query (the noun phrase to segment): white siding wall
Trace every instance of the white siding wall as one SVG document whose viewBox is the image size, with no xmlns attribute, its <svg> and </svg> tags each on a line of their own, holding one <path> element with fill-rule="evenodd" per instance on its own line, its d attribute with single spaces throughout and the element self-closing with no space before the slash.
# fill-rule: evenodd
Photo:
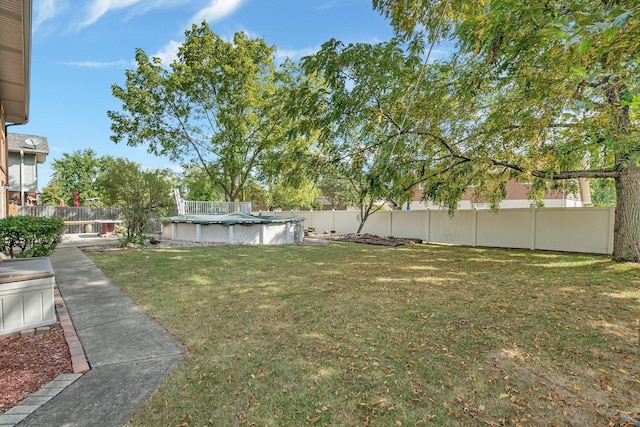
<svg viewBox="0 0 640 427">
<path fill-rule="evenodd" d="M 544 206 L 548 208 L 553 207 L 582 207 L 582 202 L 577 200 L 567 199 L 547 199 L 543 200 Z M 512 200 L 502 200 L 499 204 L 499 209 L 529 208 L 533 202 L 533 201 L 525 199 L 516 199 Z M 423 210 L 427 209 L 438 210 L 443 208 L 430 202 L 416 201 L 412 201 L 409 205 L 409 210 Z M 489 204 L 485 203 L 473 203 L 468 200 L 463 200 L 458 202 L 458 209 L 465 210 L 477 208 L 486 209 L 490 208 Z M 407 208 L 407 204 L 403 204 L 403 209 Z"/>
<path fill-rule="evenodd" d="M 22 159 L 19 153 L 9 153 L 9 191 L 18 191 L 33 192 L 37 191 L 36 172 L 36 160 L 35 155 L 26 153 Z M 22 189 L 21 186 L 21 178 L 22 180 Z"/>
</svg>

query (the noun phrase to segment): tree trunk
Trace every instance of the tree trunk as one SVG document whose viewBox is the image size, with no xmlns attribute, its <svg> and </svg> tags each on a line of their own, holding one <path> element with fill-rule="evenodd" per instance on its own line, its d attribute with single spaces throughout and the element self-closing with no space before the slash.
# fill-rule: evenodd
<svg viewBox="0 0 640 427">
<path fill-rule="evenodd" d="M 360 213 L 359 219 L 360 219 L 356 234 L 360 234 L 369 215 L 369 209 L 364 210 L 366 209 L 361 208 Z"/>
<path fill-rule="evenodd" d="M 617 198 L 617 202 L 615 218 L 614 235 L 613 259 L 617 261 L 627 261 L 640 262 L 640 166 L 633 161 L 629 161 L 625 168 L 615 180 Z"/>
</svg>

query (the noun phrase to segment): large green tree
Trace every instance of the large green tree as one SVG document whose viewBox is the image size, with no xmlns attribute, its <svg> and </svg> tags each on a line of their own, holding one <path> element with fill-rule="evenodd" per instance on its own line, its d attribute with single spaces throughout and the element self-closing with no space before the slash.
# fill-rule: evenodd
<svg viewBox="0 0 640 427">
<path fill-rule="evenodd" d="M 389 117 L 402 115 L 409 103 L 402 90 L 408 78 L 413 76 L 420 63 L 418 56 L 405 54 L 395 41 L 373 45 L 365 44 L 345 45 L 338 41 L 332 40 L 323 45 L 319 52 L 303 59 L 303 69 L 311 76 L 315 76 L 324 82 L 323 86 L 310 88 L 315 96 L 301 96 L 304 103 L 300 108 L 309 117 L 308 128 L 319 131 L 318 143 L 321 154 L 316 158 L 315 170 L 322 179 L 339 180 L 348 185 L 352 197 L 350 201 L 360 209 L 358 234 L 371 214 L 385 208 L 387 202 L 399 203 L 409 199 L 411 187 L 416 181 L 416 171 L 422 164 L 413 157 L 419 152 L 411 150 L 409 158 L 405 155 L 408 151 L 407 146 L 413 147 L 412 135 L 396 135 L 396 127 Z"/>
<path fill-rule="evenodd" d="M 52 176 L 48 184 L 43 189 L 43 193 L 42 198 L 47 205 L 53 205 L 57 206 L 61 200 L 68 206 L 73 206 L 74 202 L 74 194 L 77 190 L 80 205 L 83 206 L 88 198 L 101 198 L 100 188 L 97 182 L 97 177 L 104 168 L 104 158 L 99 156 L 93 149 L 85 149 L 83 150 L 77 150 L 71 153 L 63 153 L 62 157 L 53 161 L 51 166 L 53 170 Z"/>
<path fill-rule="evenodd" d="M 252 181 L 267 182 L 272 175 L 288 170 L 287 162 L 294 159 L 307 145 L 305 140 L 290 139 L 291 130 L 294 126 L 292 116 L 285 114 L 285 107 L 293 89 L 299 84 L 299 75 L 288 60 L 279 66 L 274 63 L 275 48 L 266 44 L 262 39 L 248 37 L 246 33 L 236 33 L 232 41 L 226 41 L 211 31 L 207 24 L 203 23 L 186 32 L 186 38 L 179 50 L 177 58 L 166 69 L 158 58 L 149 58 L 140 48 L 136 53 L 137 69 L 126 71 L 126 82 L 123 86 L 113 85 L 112 92 L 122 103 L 122 111 L 108 111 L 112 124 L 112 140 L 134 146 L 140 145 L 147 146 L 149 151 L 184 165 L 197 165 L 206 173 L 214 187 L 220 187 L 228 201 L 235 201 L 242 197 L 243 189 Z"/>
<path fill-rule="evenodd" d="M 373 0 L 374 7 L 390 18 L 398 34 L 413 51 L 424 53 L 432 42 L 449 42 L 457 46 L 448 62 L 434 75 L 435 64 L 415 75 L 406 95 L 415 99 L 414 108 L 408 109 L 408 121 L 389 115 L 397 126 L 396 133 L 417 135 L 420 149 L 432 153 L 424 180 L 426 196 L 452 207 L 466 185 L 473 183 L 478 193 L 495 201 L 504 196 L 504 182 L 513 177 L 534 182 L 534 198 L 542 193 L 548 184 L 580 178 L 614 178 L 617 200 L 613 257 L 618 260 L 640 261 L 640 142 L 638 130 L 640 96 L 640 6 L 637 1 L 567 0 L 536 1 L 516 0 Z"/>
<path fill-rule="evenodd" d="M 317 199 L 319 190 L 311 180 L 307 180 L 306 183 L 300 182 L 295 186 L 289 185 L 285 179 L 274 182 L 265 189 L 262 202 L 271 210 L 276 209 L 289 210 L 295 208 L 311 208 L 318 206 Z"/>
<path fill-rule="evenodd" d="M 610 179 L 593 179 L 590 183 L 591 195 L 593 206 L 603 207 L 601 206 L 611 206 L 616 204 L 616 199 L 615 182 Z"/>
<path fill-rule="evenodd" d="M 224 200 L 224 194 L 221 187 L 212 182 L 204 169 L 197 165 L 192 164 L 183 168 L 181 175 L 180 186 L 184 192 L 184 198 L 188 200 L 201 201 L 220 201 Z"/>
<path fill-rule="evenodd" d="M 320 191 L 320 197 L 322 197 L 324 203 L 328 204 L 331 209 L 345 209 L 350 205 L 355 204 L 355 195 L 351 187 L 345 178 L 325 174 L 318 181 L 317 186 Z"/>
</svg>

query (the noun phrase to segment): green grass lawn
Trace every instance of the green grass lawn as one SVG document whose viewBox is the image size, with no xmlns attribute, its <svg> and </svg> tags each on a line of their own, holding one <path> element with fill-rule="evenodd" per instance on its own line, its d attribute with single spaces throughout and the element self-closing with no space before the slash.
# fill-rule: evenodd
<svg viewBox="0 0 640 427">
<path fill-rule="evenodd" d="M 116 251 L 88 254 L 97 265 L 147 312 L 189 347 L 184 360 L 130 421 L 131 426 L 222 426 L 245 425 L 265 426 L 566 425 L 589 426 L 626 425 L 618 414 L 640 414 L 640 364 L 639 359 L 640 265 L 610 262 L 606 257 L 571 254 L 428 245 L 413 245 L 394 248 L 335 242 L 317 246 L 214 246 L 202 248 Z"/>
</svg>

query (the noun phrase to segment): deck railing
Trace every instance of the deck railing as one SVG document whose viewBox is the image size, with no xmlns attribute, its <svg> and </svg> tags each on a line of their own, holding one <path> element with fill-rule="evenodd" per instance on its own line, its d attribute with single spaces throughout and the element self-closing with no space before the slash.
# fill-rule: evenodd
<svg viewBox="0 0 640 427">
<path fill-rule="evenodd" d="M 174 192 L 178 211 L 178 215 L 184 216 L 187 215 L 202 215 L 221 214 L 240 213 L 251 214 L 252 205 L 251 202 L 225 202 L 203 201 L 190 201 L 182 199 L 180 195 L 179 190 L 175 189 Z"/>
<path fill-rule="evenodd" d="M 181 215 L 195 215 L 218 214 L 240 213 L 251 214 L 251 202 L 223 202 L 201 201 L 190 201 L 182 200 L 182 210 L 179 206 L 179 213 L 181 209 L 182 211 Z"/>
</svg>

